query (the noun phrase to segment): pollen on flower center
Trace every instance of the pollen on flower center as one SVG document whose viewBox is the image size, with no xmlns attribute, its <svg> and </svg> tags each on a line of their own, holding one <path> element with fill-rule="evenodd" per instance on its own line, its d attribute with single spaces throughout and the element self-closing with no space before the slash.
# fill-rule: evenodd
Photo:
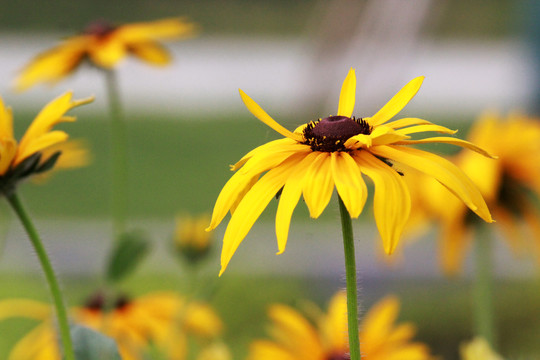
<svg viewBox="0 0 540 360">
<path fill-rule="evenodd" d="M 92 22 L 91 23 L 87 25 L 83 32 L 86 35 L 93 35 L 99 37 L 103 37 L 111 33 L 115 28 L 117 28 L 108 22 L 103 20 L 100 20 Z"/>
<path fill-rule="evenodd" d="M 349 150 L 343 145 L 350 137 L 361 134 L 371 134 L 371 128 L 365 120 L 361 119 L 351 118 L 343 116 L 331 116 L 308 124 L 304 130 L 305 143 L 310 146 L 313 151 L 322 151 L 326 152 L 343 151 Z"/>
</svg>

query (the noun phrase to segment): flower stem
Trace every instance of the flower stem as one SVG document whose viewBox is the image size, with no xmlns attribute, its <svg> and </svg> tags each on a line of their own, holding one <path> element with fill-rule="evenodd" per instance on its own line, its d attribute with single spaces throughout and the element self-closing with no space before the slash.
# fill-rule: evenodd
<svg viewBox="0 0 540 360">
<path fill-rule="evenodd" d="M 59 328 L 65 356 L 65 360 L 75 360 L 72 341 L 70 335 L 70 329 L 66 309 L 62 297 L 59 285 L 45 249 L 33 224 L 16 193 L 12 193 L 6 198 L 19 218 L 28 235 L 35 250 L 42 267 L 52 295 L 56 311 Z"/>
<path fill-rule="evenodd" d="M 124 123 L 117 79 L 114 70 L 104 70 L 106 78 L 106 84 L 109 101 L 111 132 L 110 137 L 111 149 L 112 169 L 111 194 L 113 225 L 114 234 L 116 238 L 125 231 L 127 200 L 127 187 L 128 183 L 127 172 L 127 143 L 125 121 Z"/>
<path fill-rule="evenodd" d="M 350 216 L 341 198 L 339 196 L 339 203 L 341 219 L 345 257 L 346 279 L 347 303 L 348 329 L 350 360 L 361 360 L 358 322 L 358 309 L 357 288 L 355 254 L 352 224 Z"/>
<path fill-rule="evenodd" d="M 475 241 L 476 247 L 476 267 L 474 293 L 474 318 L 476 335 L 483 337 L 490 344 L 493 349 L 495 344 L 493 295 L 492 250 L 492 240 L 489 234 L 489 230 L 485 224 L 478 224 L 476 228 L 477 234 Z"/>
</svg>

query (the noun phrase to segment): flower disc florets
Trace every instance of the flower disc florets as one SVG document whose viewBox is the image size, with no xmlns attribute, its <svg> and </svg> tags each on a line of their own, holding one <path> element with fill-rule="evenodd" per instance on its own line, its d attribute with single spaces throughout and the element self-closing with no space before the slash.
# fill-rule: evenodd
<svg viewBox="0 0 540 360">
<path fill-rule="evenodd" d="M 117 28 L 113 25 L 106 21 L 102 20 L 98 20 L 98 21 L 91 22 L 91 23 L 87 25 L 83 32 L 86 35 L 93 35 L 99 37 L 104 37 L 112 32 Z"/>
<path fill-rule="evenodd" d="M 97 292 L 88 298 L 84 306 L 87 309 L 96 311 L 111 310 L 120 310 L 124 308 L 130 304 L 130 299 L 124 295 L 120 295 L 112 299 L 108 299 L 103 292 Z M 112 302 L 110 308 L 109 306 L 109 302 Z"/>
<path fill-rule="evenodd" d="M 353 136 L 361 134 L 370 135 L 372 128 L 366 121 L 361 118 L 359 119 L 342 116 L 331 116 L 326 118 L 310 123 L 305 127 L 304 132 L 305 144 L 310 146 L 313 151 L 331 152 L 340 151 L 348 151 L 344 144 L 347 140 Z"/>
</svg>

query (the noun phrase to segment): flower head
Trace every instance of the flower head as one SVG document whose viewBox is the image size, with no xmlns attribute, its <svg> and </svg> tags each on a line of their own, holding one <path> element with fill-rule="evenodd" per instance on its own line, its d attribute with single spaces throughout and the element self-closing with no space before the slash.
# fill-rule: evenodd
<svg viewBox="0 0 540 360">
<path fill-rule="evenodd" d="M 89 298 L 84 306 L 71 309 L 70 313 L 75 324 L 82 325 L 109 336 L 116 341 L 123 360 L 144 360 L 150 345 L 155 346 L 171 360 L 183 360 L 187 351 L 186 335 L 191 334 L 200 338 L 213 339 L 221 333 L 223 325 L 213 310 L 205 303 L 189 302 L 174 293 L 161 292 L 149 294 L 138 298 L 130 298 L 123 296 L 116 298 L 108 311 L 106 307 L 106 298 L 102 293 L 98 293 Z M 41 321 L 41 323 L 15 345 L 9 356 L 9 360 L 50 360 L 61 359 L 53 319 L 53 310 L 49 305 L 31 300 L 11 299 L 0 301 L 0 320 L 13 317 L 24 317 Z"/>
<path fill-rule="evenodd" d="M 540 167 L 535 165 L 540 163 L 540 124 L 537 120 L 515 113 L 504 119 L 493 113 L 485 113 L 472 127 L 468 139 L 483 148 L 498 155 L 498 161 L 492 161 L 472 152 L 461 152 L 451 158 L 476 185 L 481 192 L 504 234 L 511 248 L 517 251 L 523 248 L 524 243 L 523 239 L 533 238 L 540 239 L 540 215 L 530 195 L 540 198 Z M 418 190 L 413 192 L 420 205 L 418 209 L 416 223 L 421 224 L 434 220 L 440 224 L 440 235 L 442 268 L 449 274 L 455 274 L 459 270 L 472 239 L 472 233 L 475 223 L 468 210 L 463 204 L 447 194 L 444 188 L 425 177 L 413 178 L 411 186 Z M 526 235 L 520 225 L 524 221 L 532 234 Z M 540 243 L 526 245 L 540 251 Z"/>
<path fill-rule="evenodd" d="M 64 114 L 74 107 L 91 102 L 93 98 L 78 100 L 72 100 L 72 93 L 68 92 L 47 104 L 37 116 L 29 127 L 19 143 L 14 139 L 12 108 L 6 107 L 0 97 L 0 192 L 8 196 L 14 190 L 18 182 L 30 176 L 43 173 L 53 168 L 64 152 L 68 153 L 74 149 L 66 148 L 58 148 L 53 152 L 54 148 L 59 146 L 67 140 L 68 136 L 64 131 L 52 130 L 52 127 L 61 122 L 73 122 L 77 118 Z"/>
<path fill-rule="evenodd" d="M 272 322 L 270 329 L 270 334 L 274 340 L 256 340 L 251 344 L 248 360 L 349 360 L 348 353 L 346 303 L 346 293 L 338 292 L 330 301 L 328 312 L 315 319 L 315 325 L 296 310 L 284 305 L 273 305 L 269 310 L 269 316 Z M 361 331 L 359 336 L 362 344 L 362 350 L 366 358 L 372 360 L 426 360 L 431 359 L 428 348 L 421 343 L 411 342 L 415 332 L 414 325 L 407 323 L 395 324 L 399 310 L 399 302 L 397 298 L 390 296 L 383 299 L 371 308 L 360 325 Z"/>
<path fill-rule="evenodd" d="M 416 118 L 405 118 L 389 122 L 416 94 L 422 83 L 423 77 L 415 78 L 399 91 L 387 104 L 371 117 L 353 117 L 356 85 L 355 71 L 351 68 L 344 82 L 341 90 L 337 115 L 304 124 L 292 132 L 275 122 L 266 112 L 240 89 L 240 94 L 247 108 L 260 120 L 285 137 L 258 147 L 251 151 L 232 167 L 236 172 L 223 188 L 216 202 L 208 231 L 217 227 L 229 210 L 233 214 L 224 235 L 221 263 L 223 273 L 236 249 L 271 199 L 279 193 L 279 203 L 276 216 L 276 231 L 279 253 L 285 250 L 292 213 L 302 195 L 312 218 L 317 218 L 327 206 L 335 187 L 351 217 L 356 218 L 362 212 L 367 196 L 367 188 L 362 175 L 369 177 L 375 185 L 374 204 L 375 219 L 387 253 L 393 253 L 410 212 L 411 203 L 408 189 L 402 175 L 406 176 L 411 168 L 427 174 L 443 184 L 477 214 L 488 222 L 492 221 L 489 211 L 480 193 L 468 178 L 450 162 L 429 152 L 408 147 L 407 145 L 423 143 L 447 143 L 466 147 L 489 157 L 486 152 L 471 143 L 452 137 L 431 137 L 420 139 L 411 139 L 410 134 L 434 131 L 442 133 L 455 134 L 453 130 Z"/>
<path fill-rule="evenodd" d="M 73 72 L 84 60 L 88 60 L 95 66 L 106 69 L 111 69 L 129 54 L 134 56 L 150 64 L 161 66 L 170 63 L 170 54 L 157 40 L 175 39 L 192 35 L 196 29 L 195 24 L 182 18 L 170 18 L 151 22 L 135 23 L 117 26 L 101 21 L 92 23 L 80 34 L 66 39 L 61 44 L 38 55 L 24 68 L 15 82 L 15 88 L 19 91 L 23 91 L 39 83 L 55 83 Z"/>
<path fill-rule="evenodd" d="M 191 263 L 196 263 L 207 256 L 211 248 L 213 235 L 205 230 L 209 220 L 209 215 L 196 216 L 198 217 L 186 216 L 178 216 L 176 220 L 176 227 L 174 237 L 174 244 L 178 254 L 183 258 L 187 260 Z"/>
</svg>

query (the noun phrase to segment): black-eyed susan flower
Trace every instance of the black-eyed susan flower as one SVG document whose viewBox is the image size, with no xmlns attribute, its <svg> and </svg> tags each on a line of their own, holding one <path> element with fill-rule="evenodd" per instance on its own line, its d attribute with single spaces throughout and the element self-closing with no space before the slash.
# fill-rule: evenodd
<svg viewBox="0 0 540 360">
<path fill-rule="evenodd" d="M 468 136 L 468 140 L 497 155 L 498 161 L 492 161 L 472 152 L 461 152 L 451 158 L 477 186 L 495 217 L 510 247 L 518 252 L 527 246 L 529 252 L 540 251 L 540 213 L 532 198 L 540 198 L 540 157 L 540 121 L 515 113 L 503 118 L 493 113 L 486 113 L 474 124 Z M 444 188 L 430 179 L 423 177 L 414 178 L 412 186 L 418 189 L 412 193 L 418 198 L 419 207 L 416 222 L 422 224 L 433 220 L 440 225 L 440 253 L 443 270 L 449 274 L 455 274 L 461 269 L 463 260 L 469 249 L 472 242 L 475 222 L 468 210 L 463 204 L 447 194 Z M 523 224 L 527 224 L 527 229 L 523 228 Z M 535 239 L 527 242 L 523 239 Z"/>
<path fill-rule="evenodd" d="M 338 292 L 330 301 L 328 312 L 322 314 L 316 319 L 308 319 L 296 310 L 288 306 L 277 304 L 270 307 L 268 313 L 271 320 L 270 333 L 272 340 L 256 340 L 251 344 L 248 360 L 342 360 L 349 359 L 348 355 L 346 303 L 346 296 L 344 292 Z M 431 359 L 430 352 L 426 345 L 412 341 L 416 330 L 411 323 L 395 323 L 398 316 L 400 304 L 398 299 L 392 295 L 381 300 L 370 309 L 361 324 L 360 340 L 365 358 L 372 360 L 426 360 Z"/>
<path fill-rule="evenodd" d="M 15 88 L 21 92 L 39 83 L 55 83 L 72 73 L 83 61 L 88 60 L 94 65 L 100 68 L 111 69 L 128 55 L 132 55 L 141 60 L 150 64 L 160 66 L 168 64 L 171 58 L 170 53 L 158 42 L 161 40 L 182 38 L 192 35 L 196 28 L 195 24 L 183 18 L 171 18 L 150 22 L 134 23 L 117 26 L 101 21 L 92 23 L 80 34 L 66 39 L 59 45 L 38 55 L 27 65 L 22 70 L 15 82 Z"/>
<path fill-rule="evenodd" d="M 191 335 L 200 338 L 212 339 L 221 334 L 223 324 L 211 307 L 204 303 L 190 302 L 175 293 L 160 292 L 145 295 L 138 298 L 118 297 L 111 306 L 106 304 L 106 299 L 101 292 L 91 297 L 84 306 L 71 309 L 70 313 L 73 323 L 84 326 L 107 335 L 116 341 L 123 360 L 139 360 L 146 359 L 152 345 L 169 360 L 185 360 L 187 352 L 187 336 Z M 16 317 L 30 318 L 42 322 L 16 344 L 9 355 L 8 360 L 61 360 L 53 319 L 52 308 L 46 304 L 35 301 L 19 299 L 0 300 L 0 320 Z"/>
<path fill-rule="evenodd" d="M 175 250 L 181 257 L 194 264 L 198 262 L 207 256 L 211 248 L 213 237 L 212 233 L 205 231 L 206 228 L 210 219 L 209 215 L 205 214 L 203 215 L 195 216 L 181 215 L 177 216 L 175 232 L 173 237 Z"/>
<path fill-rule="evenodd" d="M 374 204 L 375 219 L 387 253 L 393 253 L 410 212 L 411 203 L 409 192 L 403 177 L 412 169 L 425 173 L 439 181 L 485 221 L 491 222 L 492 218 L 482 196 L 471 181 L 451 162 L 429 152 L 409 147 L 411 144 L 434 143 L 447 143 L 469 148 L 489 157 L 486 152 L 471 143 L 452 137 L 432 137 L 412 139 L 412 134 L 432 131 L 454 135 L 453 130 L 416 118 L 405 118 L 389 122 L 415 95 L 423 82 L 423 77 L 415 78 L 399 91 L 390 101 L 371 117 L 353 117 L 353 110 L 355 101 L 356 79 L 354 69 L 350 69 L 341 90 L 337 115 L 304 124 L 292 132 L 275 122 L 265 111 L 240 89 L 240 94 L 249 111 L 260 120 L 285 137 L 265 144 L 251 151 L 232 167 L 236 172 L 223 188 L 216 202 L 208 230 L 215 229 L 230 210 L 232 215 L 224 236 L 221 263 L 223 273 L 235 251 L 270 200 L 279 194 L 279 203 L 276 216 L 276 231 L 279 253 L 285 250 L 292 213 L 302 195 L 312 218 L 317 218 L 326 207 L 335 188 L 351 217 L 356 218 L 362 212 L 367 196 L 367 188 L 362 175 L 369 177 L 375 185 Z"/>
<path fill-rule="evenodd" d="M 12 109 L 5 106 L 0 97 L 0 192 L 5 195 L 12 194 L 18 182 L 31 176 L 51 170 L 62 156 L 72 157 L 69 153 L 75 148 L 66 147 L 60 148 L 68 138 L 68 134 L 60 130 L 52 130 L 53 126 L 62 122 L 75 122 L 75 117 L 65 115 L 67 111 L 77 106 L 91 102 L 93 98 L 78 100 L 72 100 L 72 93 L 67 92 L 46 105 L 36 117 L 19 142 L 14 137 Z"/>
</svg>

